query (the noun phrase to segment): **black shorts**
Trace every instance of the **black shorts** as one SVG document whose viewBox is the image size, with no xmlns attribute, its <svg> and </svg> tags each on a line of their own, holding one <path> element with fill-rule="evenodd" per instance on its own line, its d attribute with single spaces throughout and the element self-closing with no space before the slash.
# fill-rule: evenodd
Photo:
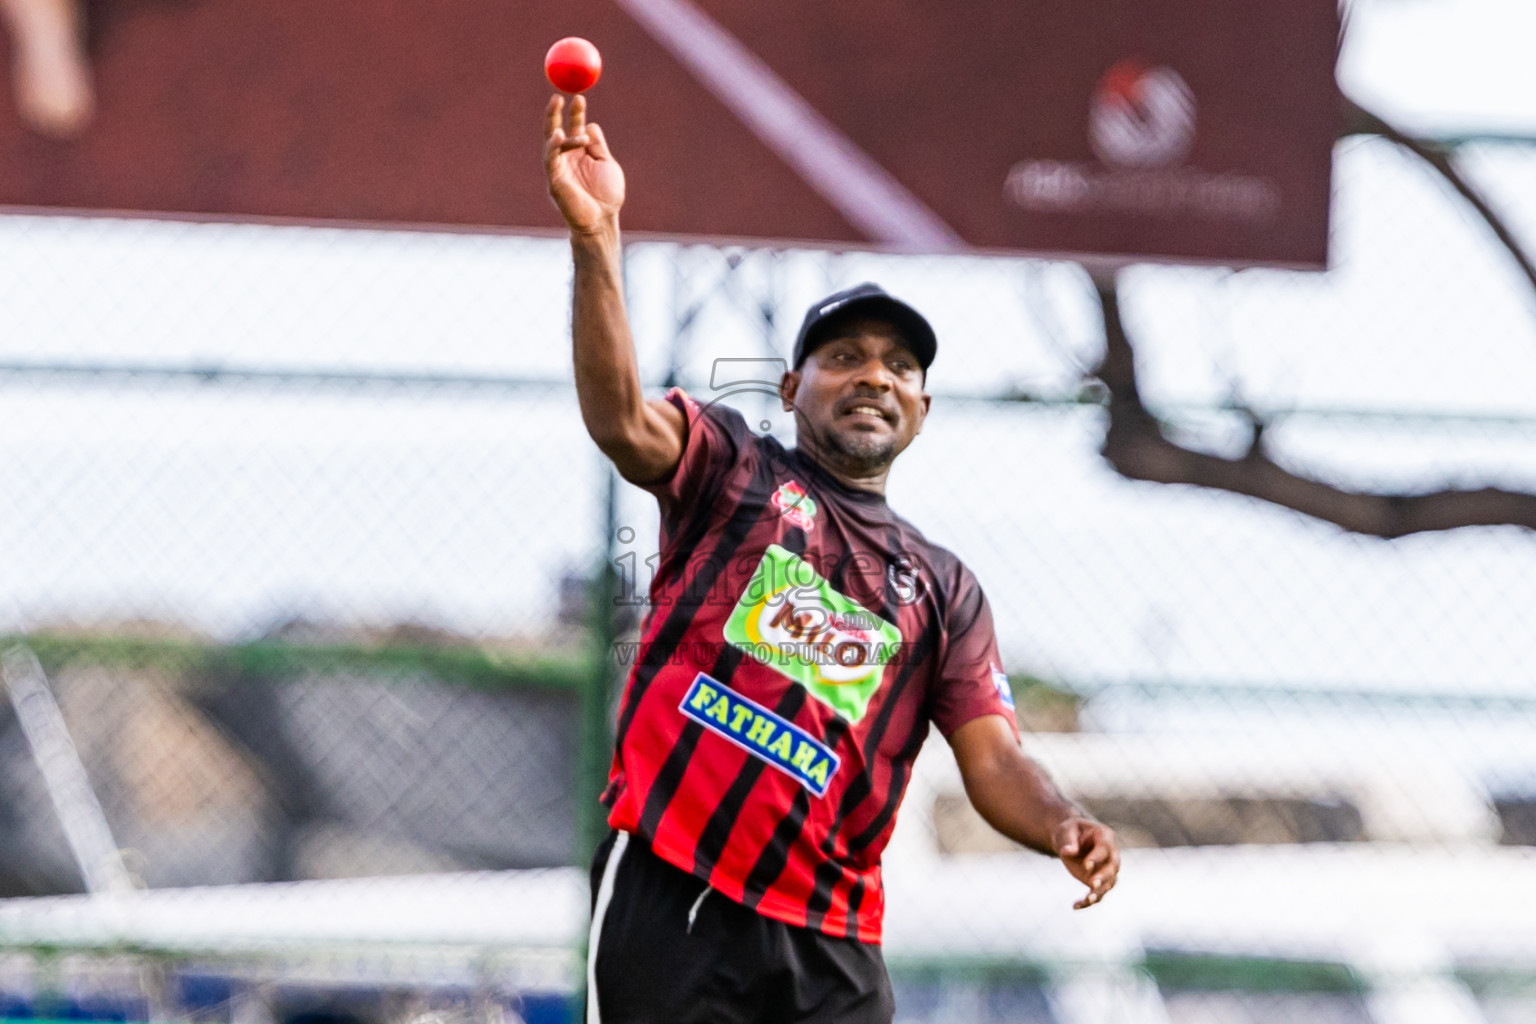
<svg viewBox="0 0 1536 1024">
<path fill-rule="evenodd" d="M 830 936 L 765 917 L 708 888 L 705 883 L 656 856 L 644 841 L 631 834 L 611 833 L 598 849 L 592 867 L 593 920 L 588 969 L 586 1024 L 891 1024 L 894 1010 L 891 987 L 879 946 Z"/>
</svg>

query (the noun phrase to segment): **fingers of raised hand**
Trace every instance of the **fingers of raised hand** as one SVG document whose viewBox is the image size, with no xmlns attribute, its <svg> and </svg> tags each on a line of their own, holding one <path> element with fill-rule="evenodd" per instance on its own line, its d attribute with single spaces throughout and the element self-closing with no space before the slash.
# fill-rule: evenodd
<svg viewBox="0 0 1536 1024">
<path fill-rule="evenodd" d="M 557 155 L 587 147 L 591 141 L 585 126 L 585 99 L 578 96 L 571 102 L 569 127 L 565 127 L 565 101 L 563 96 L 557 94 L 551 97 L 545 111 L 544 132 L 546 143 L 546 160 L 552 165 Z"/>
<path fill-rule="evenodd" d="M 544 135 L 546 139 L 551 139 L 561 128 L 564 105 L 563 95 L 555 94 L 550 99 L 546 106 L 544 121 Z"/>
<path fill-rule="evenodd" d="M 589 154 L 598 159 L 609 159 L 611 156 L 605 136 L 599 125 L 595 122 L 587 125 L 586 133 L 590 141 L 588 148 Z"/>
<path fill-rule="evenodd" d="M 545 148 L 544 155 L 546 171 L 552 181 L 560 165 L 560 157 L 565 147 L 566 136 L 561 127 L 563 102 L 563 98 L 558 95 L 552 98 L 546 109 L 544 129 L 545 139 Z"/>
<path fill-rule="evenodd" d="M 570 149 L 585 147 L 589 141 L 586 126 L 586 100 L 584 96 L 577 95 L 571 102 L 569 116 L 569 125 L 567 133 L 567 140 L 563 148 Z"/>
</svg>

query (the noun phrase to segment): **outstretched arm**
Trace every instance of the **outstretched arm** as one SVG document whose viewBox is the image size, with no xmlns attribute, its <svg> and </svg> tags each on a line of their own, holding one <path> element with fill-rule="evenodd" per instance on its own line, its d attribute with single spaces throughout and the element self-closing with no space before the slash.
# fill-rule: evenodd
<svg viewBox="0 0 1536 1024">
<path fill-rule="evenodd" d="M 571 102 L 569 127 L 564 126 L 564 98 L 556 94 L 548 103 L 545 125 L 545 164 L 551 196 L 570 228 L 574 265 L 572 336 L 575 378 L 581 414 L 589 434 L 626 480 L 648 484 L 670 476 L 682 456 L 687 422 L 682 412 L 667 401 L 644 399 L 623 297 L 619 212 L 626 191 L 622 170 L 610 152 L 600 126 L 585 122 L 586 102 L 580 95 Z"/>
<path fill-rule="evenodd" d="M 1079 910 L 1097 903 L 1116 883 L 1119 865 L 1118 843 L 1112 830 L 1095 820 L 1061 794 L 1042 767 L 1023 753 L 1008 722 L 998 715 L 986 715 L 967 722 L 955 731 L 950 740 L 970 802 L 987 822 L 1000 833 L 1039 852 L 1058 857 L 1070 873 L 1089 887 L 1089 892 L 1073 906 Z"/>
</svg>

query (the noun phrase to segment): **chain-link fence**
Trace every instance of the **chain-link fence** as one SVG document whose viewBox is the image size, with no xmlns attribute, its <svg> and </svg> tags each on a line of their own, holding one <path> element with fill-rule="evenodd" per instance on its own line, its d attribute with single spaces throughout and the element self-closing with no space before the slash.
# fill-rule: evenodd
<svg viewBox="0 0 1536 1024">
<path fill-rule="evenodd" d="M 568 253 L 560 240 L 12 217 L 0 222 L 0 466 L 0 627 L 37 656 L 44 697 L 13 655 L 0 749 L 0 1009 L 8 1016 L 251 1021 L 572 1018 L 586 910 L 584 865 L 606 762 L 604 706 L 656 545 L 655 509 L 643 493 L 613 482 L 581 428 L 568 373 Z M 975 817 L 939 739 L 923 753 L 887 859 L 889 955 L 902 1022 L 1516 1022 L 1536 1017 L 1536 632 L 1536 544 L 1512 526 L 1386 540 L 1366 539 L 1235 494 L 1125 481 L 1103 461 L 1104 399 L 1092 376 L 1104 332 L 1088 277 L 1067 263 L 744 250 L 648 243 L 631 247 L 625 271 L 645 380 L 709 395 L 722 387 L 716 360 L 782 359 L 807 302 L 870 277 L 927 312 L 941 335 L 929 424 L 891 477 L 890 504 L 973 567 L 990 596 L 1029 749 L 1128 844 L 1121 886 L 1099 908 L 1073 914 L 1074 887 L 1059 866 L 1005 843 Z M 1333 270 L 1325 275 L 1142 267 L 1121 278 L 1147 403 L 1186 446 L 1240 454 L 1259 419 L 1277 461 L 1347 487 L 1407 491 L 1450 482 L 1536 488 L 1536 301 L 1482 227 L 1432 175 L 1386 142 L 1339 145 Z M 1484 144 L 1459 151 L 1518 237 L 1536 240 L 1530 147 Z M 90 839 L 70 834 L 70 817 L 105 822 L 119 871 L 82 896 Z M 792 436 L 776 404 L 750 392 L 732 397 L 759 429 Z"/>
</svg>

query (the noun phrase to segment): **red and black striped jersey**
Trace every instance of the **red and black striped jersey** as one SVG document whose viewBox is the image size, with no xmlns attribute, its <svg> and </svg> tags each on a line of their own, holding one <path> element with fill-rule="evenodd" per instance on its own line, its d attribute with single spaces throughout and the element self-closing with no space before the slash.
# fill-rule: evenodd
<svg viewBox="0 0 1536 1024">
<path fill-rule="evenodd" d="M 605 799 L 613 828 L 638 834 L 664 859 L 708 882 L 715 890 L 774 919 L 868 942 L 880 942 L 884 903 L 880 863 L 915 759 L 933 721 L 946 736 L 981 714 L 1012 716 L 1012 699 L 1000 664 L 989 606 L 974 576 L 952 553 L 929 542 L 876 494 L 845 487 L 801 452 L 752 433 L 739 413 L 719 405 L 704 407 L 676 388 L 667 397 L 687 415 L 687 438 L 681 462 L 670 479 L 649 488 L 661 503 L 662 536 L 647 613 L 619 711 L 615 755 Z"/>
</svg>

